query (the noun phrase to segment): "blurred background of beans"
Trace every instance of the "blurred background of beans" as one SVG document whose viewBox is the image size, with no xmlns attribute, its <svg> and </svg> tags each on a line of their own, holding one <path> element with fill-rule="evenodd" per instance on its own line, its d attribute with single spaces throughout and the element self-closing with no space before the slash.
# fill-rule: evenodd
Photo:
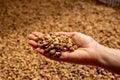
<svg viewBox="0 0 120 80">
<path fill-rule="evenodd" d="M 120 49 L 120 9 L 116 7 L 111 7 L 107 5 L 103 4 L 98 1 L 94 0 L 0 0 L 0 80 L 119 80 L 120 76 L 116 74 L 111 73 L 101 68 L 97 67 L 72 64 L 62 62 L 58 62 L 50 60 L 38 54 L 28 45 L 27 41 L 27 35 L 34 31 L 39 31 L 45 33 L 55 32 L 60 31 L 77 31 L 89 35 L 95 39 L 95 40 L 104 45 L 108 47 Z"/>
</svg>

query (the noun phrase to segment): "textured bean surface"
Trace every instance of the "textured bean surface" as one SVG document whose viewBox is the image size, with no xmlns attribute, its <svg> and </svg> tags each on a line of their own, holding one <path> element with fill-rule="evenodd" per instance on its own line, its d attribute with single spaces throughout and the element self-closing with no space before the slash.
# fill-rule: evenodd
<svg viewBox="0 0 120 80">
<path fill-rule="evenodd" d="M 102 44 L 108 47 L 120 49 L 120 9 L 110 7 L 100 3 L 94 0 L 0 0 L 0 80 L 120 80 L 120 76 L 116 74 L 111 73 L 103 69 L 98 67 L 79 65 L 61 62 L 58 62 L 50 60 L 36 53 L 31 46 L 28 45 L 27 40 L 27 35 L 34 31 L 39 31 L 45 33 L 55 32 L 60 31 L 76 31 L 84 33 L 91 36 L 97 41 Z"/>
<path fill-rule="evenodd" d="M 54 56 L 59 57 L 61 52 L 65 52 L 66 51 L 71 52 L 77 49 L 79 47 L 72 41 L 73 40 L 64 35 L 60 35 L 50 34 L 43 34 L 43 36 L 39 36 L 41 37 L 37 36 L 36 41 L 38 45 L 38 47 L 42 48 L 46 53 L 50 55 L 56 57 Z"/>
</svg>

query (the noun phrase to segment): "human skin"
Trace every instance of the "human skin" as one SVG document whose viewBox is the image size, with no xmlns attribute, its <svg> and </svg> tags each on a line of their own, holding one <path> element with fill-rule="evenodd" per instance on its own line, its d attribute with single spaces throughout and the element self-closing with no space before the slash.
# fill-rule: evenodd
<svg viewBox="0 0 120 80">
<path fill-rule="evenodd" d="M 63 35 L 67 36 L 73 40 L 78 46 L 78 49 L 74 50 L 76 51 L 70 52 L 61 52 L 61 56 L 59 57 L 53 57 L 49 55 L 46 54 L 45 51 L 37 46 L 37 42 L 34 40 L 36 40 L 36 36 L 42 36 L 43 34 L 39 32 L 34 32 L 28 36 L 29 41 L 28 42 L 32 47 L 36 49 L 37 52 L 46 57 L 50 59 L 58 61 L 62 61 L 72 63 L 80 64 L 89 65 L 98 66 L 104 68 L 113 72 L 116 73 L 120 74 L 120 50 L 109 48 L 102 45 L 97 42 L 92 38 L 91 37 L 81 33 L 77 32 L 58 32 L 54 34 L 59 35 Z"/>
</svg>

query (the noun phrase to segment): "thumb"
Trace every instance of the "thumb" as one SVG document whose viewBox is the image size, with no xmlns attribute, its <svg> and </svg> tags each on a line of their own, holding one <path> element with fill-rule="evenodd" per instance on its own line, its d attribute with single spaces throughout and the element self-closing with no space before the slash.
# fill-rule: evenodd
<svg viewBox="0 0 120 80">
<path fill-rule="evenodd" d="M 90 36 L 80 33 L 77 32 L 73 32 L 74 36 L 71 37 L 73 41 L 77 44 L 79 45 L 77 46 L 82 46 L 83 47 L 89 45 L 93 40 Z"/>
</svg>

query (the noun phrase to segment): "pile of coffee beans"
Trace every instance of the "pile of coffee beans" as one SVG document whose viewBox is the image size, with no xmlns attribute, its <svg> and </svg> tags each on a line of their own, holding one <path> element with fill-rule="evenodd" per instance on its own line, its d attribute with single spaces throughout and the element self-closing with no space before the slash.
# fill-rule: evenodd
<svg viewBox="0 0 120 80">
<path fill-rule="evenodd" d="M 39 47 L 42 49 L 48 54 L 52 56 L 60 56 L 61 54 L 61 52 L 70 51 L 71 52 L 78 48 L 78 46 L 72 41 L 73 40 L 68 37 L 64 35 L 61 35 L 47 34 L 42 35 L 44 36 L 38 37 L 36 39 L 38 46 Z"/>
</svg>

